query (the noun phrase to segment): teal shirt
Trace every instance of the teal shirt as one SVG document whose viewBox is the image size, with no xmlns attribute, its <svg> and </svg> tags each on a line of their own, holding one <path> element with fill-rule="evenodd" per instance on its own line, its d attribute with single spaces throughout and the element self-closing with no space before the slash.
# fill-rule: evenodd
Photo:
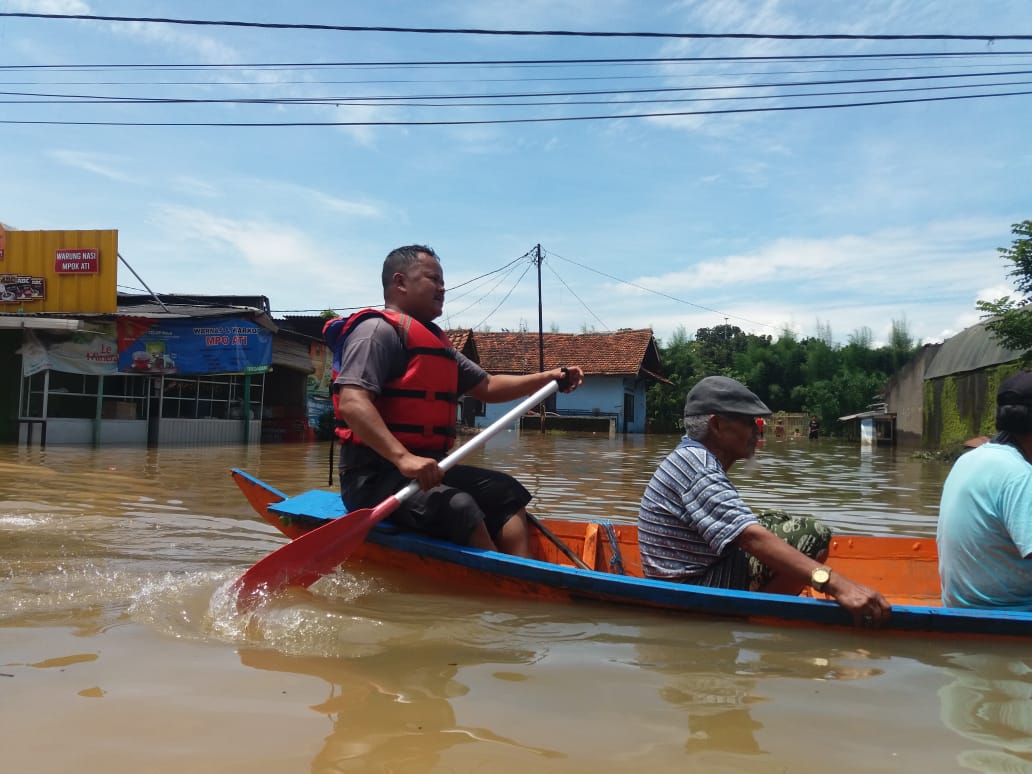
<svg viewBox="0 0 1032 774">
<path fill-rule="evenodd" d="M 968 607 L 1032 611 L 1032 466 L 1015 447 L 1005 444 L 987 443 L 959 457 L 948 476 L 941 497 L 937 536 L 943 605 L 950 607 Z"/>
</svg>

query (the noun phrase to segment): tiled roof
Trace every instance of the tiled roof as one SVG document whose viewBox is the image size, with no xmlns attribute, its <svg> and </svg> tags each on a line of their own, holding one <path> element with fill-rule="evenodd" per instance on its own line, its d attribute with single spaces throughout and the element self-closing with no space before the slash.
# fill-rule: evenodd
<svg viewBox="0 0 1032 774">
<path fill-rule="evenodd" d="M 474 338 L 472 329 L 453 329 L 444 331 L 451 341 L 456 350 L 475 362 L 479 362 L 479 353 Z"/>
<path fill-rule="evenodd" d="M 544 370 L 566 365 L 579 365 L 587 374 L 604 375 L 638 375 L 643 368 L 655 372 L 660 370 L 658 350 L 650 328 L 603 333 L 572 334 L 556 333 L 543 333 Z M 479 364 L 491 373 L 525 374 L 538 372 L 539 368 L 539 337 L 538 333 L 473 332 L 473 337 L 480 356 Z"/>
</svg>

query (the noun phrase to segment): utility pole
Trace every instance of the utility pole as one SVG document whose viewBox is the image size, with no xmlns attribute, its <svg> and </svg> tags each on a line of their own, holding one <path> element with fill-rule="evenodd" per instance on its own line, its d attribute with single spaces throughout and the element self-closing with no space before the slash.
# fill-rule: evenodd
<svg viewBox="0 0 1032 774">
<path fill-rule="evenodd" d="M 538 320 L 539 324 L 538 337 L 539 361 L 539 371 L 544 372 L 544 350 L 543 327 L 542 291 L 541 278 L 541 267 L 543 259 L 541 245 L 537 244 L 534 249 L 534 263 L 536 264 L 537 272 L 538 308 Z M 540 432 L 545 433 L 545 417 L 546 407 L 544 402 L 539 406 L 540 418 Z"/>
</svg>

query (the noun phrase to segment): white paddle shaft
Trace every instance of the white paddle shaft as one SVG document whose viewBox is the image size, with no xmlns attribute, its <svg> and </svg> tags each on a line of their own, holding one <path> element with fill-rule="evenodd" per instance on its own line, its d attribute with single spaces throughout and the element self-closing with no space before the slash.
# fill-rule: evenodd
<svg viewBox="0 0 1032 774">
<path fill-rule="evenodd" d="M 485 445 L 488 440 L 517 420 L 531 408 L 541 403 L 558 389 L 558 382 L 553 380 L 546 385 L 514 407 L 474 437 L 439 462 L 439 467 L 443 470 L 448 470 L 470 454 Z M 418 481 L 412 481 L 393 497 L 400 503 L 420 490 Z"/>
</svg>

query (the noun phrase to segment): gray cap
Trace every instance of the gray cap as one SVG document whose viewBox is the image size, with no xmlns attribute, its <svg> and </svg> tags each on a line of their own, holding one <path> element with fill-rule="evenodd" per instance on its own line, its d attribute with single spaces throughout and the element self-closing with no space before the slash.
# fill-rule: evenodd
<svg viewBox="0 0 1032 774">
<path fill-rule="evenodd" d="M 702 379 L 688 392 L 684 412 L 685 416 L 717 414 L 739 414 L 753 416 L 772 414 L 771 410 L 752 392 L 744 385 L 732 378 L 721 376 L 710 376 Z"/>
</svg>

